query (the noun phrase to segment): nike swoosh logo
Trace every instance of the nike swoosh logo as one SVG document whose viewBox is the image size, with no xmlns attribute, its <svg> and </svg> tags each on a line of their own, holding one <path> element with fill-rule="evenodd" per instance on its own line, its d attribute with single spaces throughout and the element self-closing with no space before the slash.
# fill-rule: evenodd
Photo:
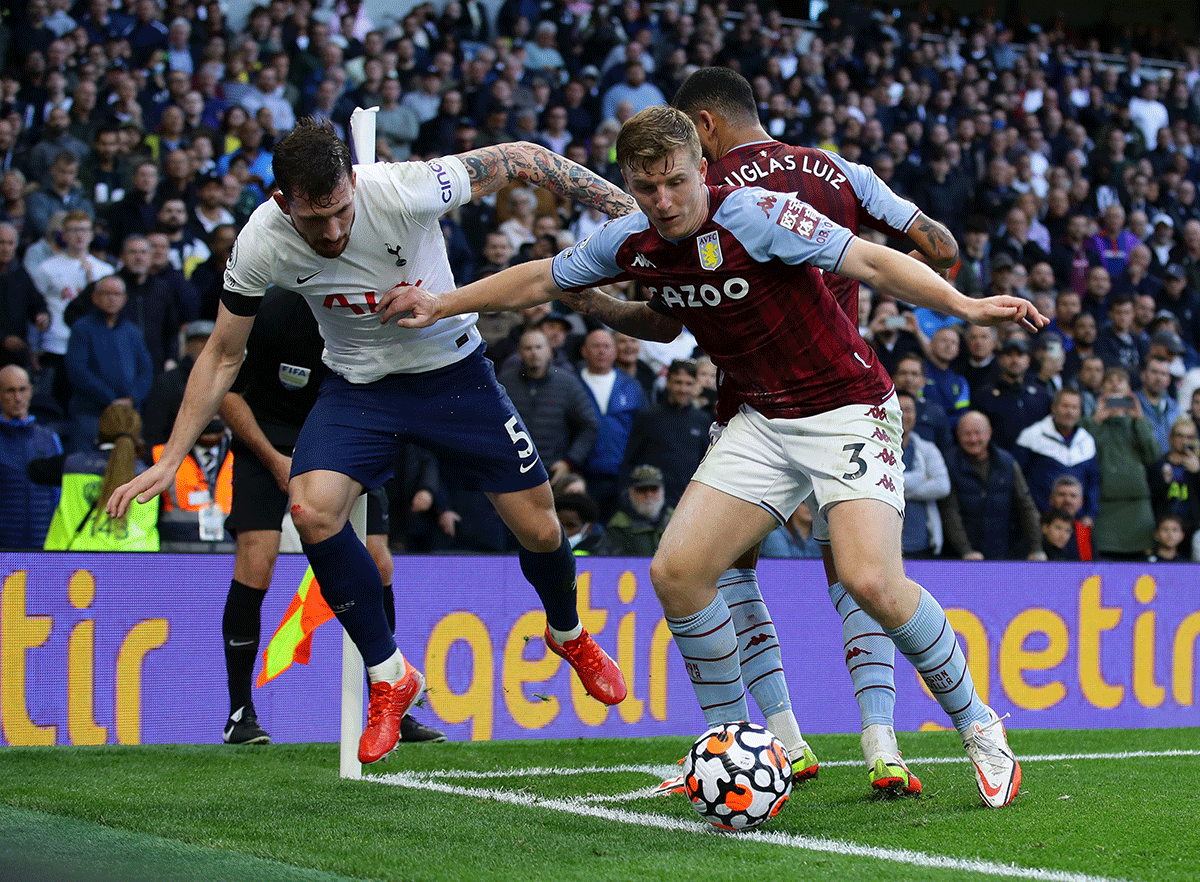
<svg viewBox="0 0 1200 882">
<path fill-rule="evenodd" d="M 243 641 L 239 641 L 229 640 L 229 646 L 234 647 L 239 647 L 251 645 L 255 642 L 252 640 Z"/>
<path fill-rule="evenodd" d="M 297 284 L 303 284 L 315 277 L 317 275 L 324 271 L 319 269 L 318 271 L 306 277 L 301 278 L 299 275 L 297 278 Z"/>
<path fill-rule="evenodd" d="M 522 474 L 526 473 L 536 464 L 538 460 L 536 459 L 527 464 L 520 466 L 520 471 Z"/>
<path fill-rule="evenodd" d="M 224 740 L 227 740 L 232 734 L 234 729 L 234 725 L 230 725 L 223 731 Z"/>
<path fill-rule="evenodd" d="M 975 765 L 976 769 L 979 774 L 978 782 L 989 797 L 995 797 L 1000 791 L 1003 785 L 990 786 L 986 778 L 976 763 Z"/>
</svg>

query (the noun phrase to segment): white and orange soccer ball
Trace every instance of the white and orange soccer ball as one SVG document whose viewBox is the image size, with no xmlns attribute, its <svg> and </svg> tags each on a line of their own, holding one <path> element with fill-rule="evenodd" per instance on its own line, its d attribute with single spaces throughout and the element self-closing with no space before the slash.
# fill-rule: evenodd
<svg viewBox="0 0 1200 882">
<path fill-rule="evenodd" d="M 747 722 L 732 722 L 713 727 L 698 738 L 683 761 L 683 780 L 685 793 L 695 810 L 704 820 L 721 829 L 735 831 L 756 827 L 776 815 L 790 796 L 792 785 L 792 768 L 786 749 L 780 740 L 763 727 Z"/>
</svg>

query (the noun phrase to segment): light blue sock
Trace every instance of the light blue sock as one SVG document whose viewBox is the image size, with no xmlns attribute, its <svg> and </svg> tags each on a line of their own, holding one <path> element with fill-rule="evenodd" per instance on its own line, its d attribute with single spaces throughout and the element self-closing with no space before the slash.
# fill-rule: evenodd
<svg viewBox="0 0 1200 882">
<path fill-rule="evenodd" d="M 881 626 L 863 610 L 844 589 L 838 581 L 829 587 L 829 596 L 843 623 L 845 662 L 855 688 L 855 698 L 860 707 L 863 728 L 873 724 L 893 726 L 895 701 L 894 670 L 895 645 Z"/>
<path fill-rule="evenodd" d="M 713 601 L 701 611 L 682 619 L 665 618 L 682 656 L 702 711 L 709 726 L 748 719 L 748 710 L 740 667 L 737 637 L 730 612 L 722 594 L 718 591 Z"/>
<path fill-rule="evenodd" d="M 943 610 L 934 598 L 923 587 L 918 609 L 910 620 L 896 629 L 887 631 L 895 644 L 916 668 L 941 706 L 947 712 L 960 734 L 974 722 L 987 722 L 990 718 L 987 707 L 978 696 L 963 652 Z"/>
<path fill-rule="evenodd" d="M 718 579 L 718 587 L 730 610 L 737 636 L 742 679 L 764 717 L 791 710 L 791 703 L 783 669 L 778 637 L 769 611 L 762 597 L 755 569 L 729 569 Z"/>
</svg>

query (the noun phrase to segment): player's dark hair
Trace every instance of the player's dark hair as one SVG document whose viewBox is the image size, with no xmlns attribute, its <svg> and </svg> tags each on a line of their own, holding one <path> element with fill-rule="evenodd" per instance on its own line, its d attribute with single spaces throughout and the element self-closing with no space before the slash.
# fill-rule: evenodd
<svg viewBox="0 0 1200 882">
<path fill-rule="evenodd" d="M 706 110 L 717 113 L 731 123 L 747 124 L 758 121 L 757 106 L 750 83 L 737 72 L 725 67 L 706 67 L 693 72 L 680 86 L 671 102 L 672 106 L 691 116 L 702 110 Z"/>
<path fill-rule="evenodd" d="M 338 137 L 329 121 L 305 117 L 274 146 L 272 165 L 275 181 L 284 197 L 289 203 L 299 194 L 319 208 L 332 204 L 332 197 L 344 176 L 348 179 L 353 172 L 349 146 Z"/>
</svg>

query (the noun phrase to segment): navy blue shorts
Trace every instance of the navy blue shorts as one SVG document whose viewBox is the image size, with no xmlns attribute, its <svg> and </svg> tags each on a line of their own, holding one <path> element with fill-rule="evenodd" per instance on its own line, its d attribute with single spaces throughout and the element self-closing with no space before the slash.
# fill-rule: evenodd
<svg viewBox="0 0 1200 882">
<path fill-rule="evenodd" d="M 406 440 L 425 447 L 437 455 L 441 465 L 454 471 L 465 488 L 497 493 L 513 492 L 532 488 L 548 480 L 548 474 L 521 419 L 503 387 L 497 382 L 491 362 L 484 357 L 483 346 L 457 363 L 437 370 L 412 374 L 393 374 L 367 384 L 354 384 L 333 373 L 323 382 L 317 402 L 298 436 L 292 460 L 291 476 L 317 469 L 332 470 L 349 476 L 370 490 L 390 478 L 398 444 Z"/>
</svg>

